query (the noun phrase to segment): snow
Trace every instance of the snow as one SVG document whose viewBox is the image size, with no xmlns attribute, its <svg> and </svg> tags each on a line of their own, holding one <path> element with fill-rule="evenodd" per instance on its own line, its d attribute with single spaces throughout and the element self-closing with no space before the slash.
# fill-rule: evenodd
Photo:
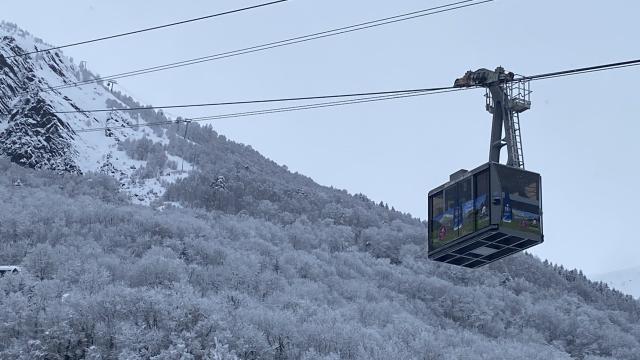
<svg viewBox="0 0 640 360">
<path fill-rule="evenodd" d="M 132 181 L 135 170 L 144 166 L 146 162 L 132 159 L 123 151 L 118 149 L 118 142 L 127 139 L 141 139 L 146 137 L 155 143 L 168 144 L 170 140 L 163 133 L 161 137 L 149 127 L 125 127 L 132 124 L 146 124 L 143 120 L 122 111 L 87 113 L 58 113 L 68 111 L 74 111 L 78 108 L 87 110 L 107 108 L 107 102 L 116 102 L 122 104 L 108 89 L 98 84 L 70 87 L 53 91 L 45 91 L 45 89 L 75 82 L 79 80 L 76 73 L 78 68 L 58 50 L 47 53 L 43 53 L 15 59 L 12 63 L 18 70 L 28 73 L 26 64 L 31 64 L 36 79 L 30 84 L 40 90 L 34 93 L 52 107 L 57 116 L 65 122 L 73 131 L 61 135 L 63 139 L 71 143 L 71 157 L 81 172 L 106 172 L 115 177 L 122 185 L 122 189 L 129 193 L 134 203 L 149 205 L 163 194 L 167 185 L 187 176 L 187 172 L 193 170 L 193 165 L 178 156 L 167 154 L 168 158 L 177 164 L 181 170 L 184 162 L 184 171 L 167 171 L 156 178 Z M 2 23 L 0 27 L 0 36 L 9 35 L 14 37 L 17 45 L 26 52 L 49 47 L 13 25 Z M 103 130 L 83 132 L 76 131 L 106 127 L 116 127 L 121 125 L 126 126 L 108 131 Z M 9 123 L 0 117 L 0 133 L 7 129 Z M 43 139 L 34 138 L 29 143 L 44 143 Z"/>
<path fill-rule="evenodd" d="M 8 121 L 5 119 L 0 118 L 0 133 L 7 129 L 9 126 Z"/>
<path fill-rule="evenodd" d="M 170 207 L 181 208 L 179 209 L 184 208 L 179 202 L 167 201 L 168 202 L 163 202 L 157 209 L 161 211 L 162 211 Z"/>
</svg>

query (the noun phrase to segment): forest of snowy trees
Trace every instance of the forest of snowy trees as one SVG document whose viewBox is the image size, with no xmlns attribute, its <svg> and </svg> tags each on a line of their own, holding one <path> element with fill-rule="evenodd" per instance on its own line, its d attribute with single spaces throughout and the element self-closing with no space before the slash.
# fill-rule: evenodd
<svg viewBox="0 0 640 360">
<path fill-rule="evenodd" d="M 311 179 L 289 172 L 247 146 L 233 143 L 207 127 L 191 124 L 185 141 L 183 123 L 164 128 L 171 140 L 166 146 L 142 141 L 122 142 L 122 148 L 136 158 L 167 160 L 157 154 L 165 150 L 194 164 L 197 170 L 169 187 L 164 197 L 150 206 L 131 205 L 115 180 L 102 174 L 75 175 L 25 169 L 0 158 L 0 264 L 22 265 L 22 273 L 0 277 L 0 359 L 419 359 L 640 359 L 640 302 L 584 277 L 580 271 L 563 269 L 523 253 L 477 271 L 427 261 L 424 249 L 425 223 L 361 196 L 317 185 Z M 155 176 L 152 171 L 139 176 Z"/>
</svg>

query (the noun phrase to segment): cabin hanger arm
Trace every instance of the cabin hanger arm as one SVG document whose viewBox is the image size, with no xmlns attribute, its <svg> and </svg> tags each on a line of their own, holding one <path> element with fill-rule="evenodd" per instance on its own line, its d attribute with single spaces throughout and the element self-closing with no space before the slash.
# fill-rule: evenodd
<svg viewBox="0 0 640 360">
<path fill-rule="evenodd" d="M 487 100 L 486 109 L 493 115 L 489 156 L 489 162 L 500 162 L 500 153 L 503 146 L 507 145 L 507 165 L 513 167 L 524 169 L 524 163 L 519 118 L 519 113 L 527 110 L 531 107 L 529 80 L 516 79 L 514 72 L 505 72 L 504 68 L 498 67 L 494 71 L 482 68 L 475 71 L 467 71 L 463 77 L 455 80 L 454 87 L 483 87 L 487 89 L 486 96 Z"/>
</svg>

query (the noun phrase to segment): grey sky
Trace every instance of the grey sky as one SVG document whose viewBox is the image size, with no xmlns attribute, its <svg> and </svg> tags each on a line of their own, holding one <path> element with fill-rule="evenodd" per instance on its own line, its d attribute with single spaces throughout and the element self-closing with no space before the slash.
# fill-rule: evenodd
<svg viewBox="0 0 640 360">
<path fill-rule="evenodd" d="M 350 34 L 119 81 L 121 88 L 143 102 L 156 105 L 452 85 L 467 70 L 500 65 L 519 74 L 532 74 L 640 57 L 638 46 L 640 2 L 632 1 L 609 1 L 498 0 L 493 3 Z M 640 149 L 636 86 L 639 79 L 637 67 L 532 83 L 533 108 L 521 116 L 526 168 L 542 173 L 546 243 L 531 250 L 542 258 L 593 273 L 640 265 L 637 225 L 640 200 L 637 184 Z M 449 174 L 461 168 L 469 169 L 487 161 L 490 117 L 485 111 L 482 90 L 320 110 L 216 121 L 213 128 L 232 139 L 251 145 L 264 155 L 323 184 L 363 193 L 424 219 L 427 190 L 446 181 Z M 174 28 L 64 50 L 77 61 L 86 60 L 91 71 L 105 75 L 222 52 L 443 4 L 448 1 L 291 0 L 287 3 Z M 254 1 L 193 1 L 69 0 L 62 2 L 24 0 L 4 3 L 1 17 L 56 45 L 174 21 L 258 3 Z M 193 116 L 248 109 L 242 108 L 183 110 L 174 115 Z"/>
</svg>

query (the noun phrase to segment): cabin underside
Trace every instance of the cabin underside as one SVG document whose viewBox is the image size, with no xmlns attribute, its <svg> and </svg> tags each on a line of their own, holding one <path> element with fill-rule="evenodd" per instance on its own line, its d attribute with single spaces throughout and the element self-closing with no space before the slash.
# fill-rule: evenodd
<svg viewBox="0 0 640 360">
<path fill-rule="evenodd" d="M 470 268 L 477 268 L 498 260 L 502 258 L 542 243 L 542 239 L 534 239 L 513 234 L 494 228 L 477 234 L 472 234 L 468 239 L 461 239 L 451 246 L 446 248 L 441 249 L 428 256 L 432 260 Z"/>
</svg>

